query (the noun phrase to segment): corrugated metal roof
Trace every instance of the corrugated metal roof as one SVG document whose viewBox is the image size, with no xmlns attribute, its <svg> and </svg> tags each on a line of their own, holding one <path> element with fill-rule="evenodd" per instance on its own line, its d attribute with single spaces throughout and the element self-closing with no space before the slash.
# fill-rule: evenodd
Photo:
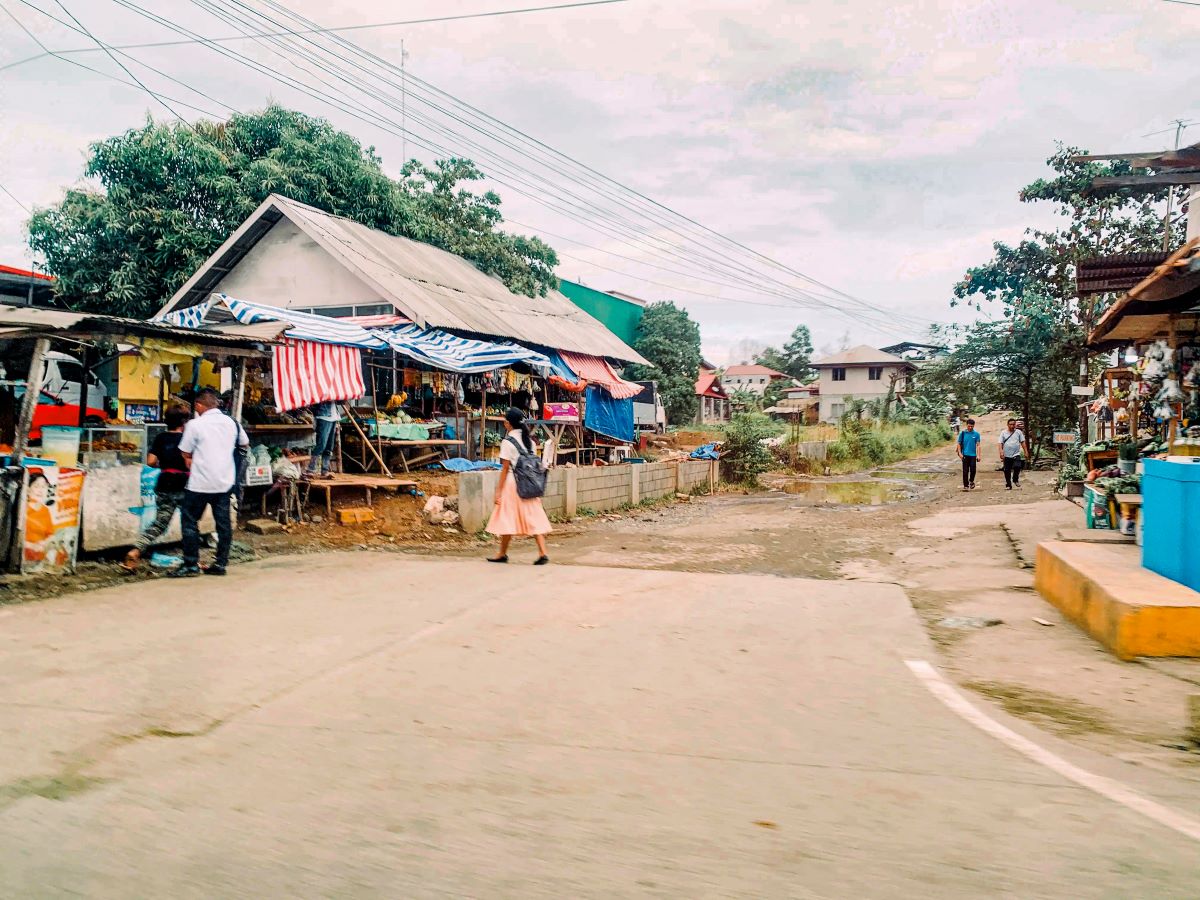
<svg viewBox="0 0 1200 900">
<path fill-rule="evenodd" d="M 861 345 L 829 356 L 813 362 L 813 367 L 857 365 L 906 363 L 906 361 L 900 357 L 866 345 Z"/>
<path fill-rule="evenodd" d="M 271 195 L 161 310 L 167 312 L 202 301 L 199 290 L 214 290 L 220 278 L 213 275 L 218 269 L 229 270 L 268 229 L 256 227 L 260 220 L 275 218 L 282 214 L 359 278 L 371 286 L 417 324 L 486 336 L 498 336 L 553 348 L 565 349 L 632 362 L 646 362 L 642 357 L 602 325 L 555 290 L 544 297 L 531 298 L 513 293 L 498 279 L 484 273 L 463 258 L 424 243 L 388 234 L 277 195 Z"/>
</svg>

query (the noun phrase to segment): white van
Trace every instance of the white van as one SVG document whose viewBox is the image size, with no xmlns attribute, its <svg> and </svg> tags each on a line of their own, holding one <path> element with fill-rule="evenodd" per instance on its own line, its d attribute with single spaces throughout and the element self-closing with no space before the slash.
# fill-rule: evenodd
<svg viewBox="0 0 1200 900">
<path fill-rule="evenodd" d="M 666 413 L 659 394 L 656 381 L 639 381 L 634 383 L 642 385 L 643 391 L 633 398 L 633 407 L 635 428 L 640 431 L 649 431 L 660 434 L 665 433 L 667 424 Z"/>
<path fill-rule="evenodd" d="M 81 386 L 86 377 L 87 389 L 87 407 L 91 409 L 106 410 L 107 389 L 93 371 L 84 372 L 82 364 L 75 358 L 65 353 L 54 351 L 46 353 L 43 371 L 43 390 L 66 405 L 79 405 L 82 393 Z"/>
</svg>

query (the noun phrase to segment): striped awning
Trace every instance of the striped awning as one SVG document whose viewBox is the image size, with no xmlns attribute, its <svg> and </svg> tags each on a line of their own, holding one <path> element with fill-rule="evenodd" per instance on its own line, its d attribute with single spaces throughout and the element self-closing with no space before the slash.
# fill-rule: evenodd
<svg viewBox="0 0 1200 900">
<path fill-rule="evenodd" d="M 369 349 L 385 349 L 389 346 L 386 341 L 370 330 L 359 325 L 329 317 L 259 304 L 230 297 L 223 293 L 214 295 L 200 304 L 167 314 L 156 320 L 188 328 L 199 329 L 212 318 L 214 311 L 223 310 L 239 322 L 246 325 L 274 321 L 288 323 L 291 327 L 285 331 L 285 336 L 293 339 Z"/>
<path fill-rule="evenodd" d="M 603 388 L 615 399 L 629 399 L 644 391 L 641 385 L 621 379 L 604 358 L 562 350 L 560 354 L 563 361 L 581 378 L 592 384 Z"/>
<path fill-rule="evenodd" d="M 511 342 L 491 342 L 464 338 L 436 329 L 423 328 L 414 324 L 407 324 L 372 330 L 395 350 L 416 360 L 442 370 L 461 373 L 481 373 L 522 363 L 543 368 L 550 368 L 550 360 L 543 354 Z"/>
<path fill-rule="evenodd" d="M 298 409 L 327 401 L 344 401 L 365 396 L 361 349 L 345 345 L 286 339 L 282 345 L 273 348 L 273 363 L 272 370 L 274 394 L 277 408 L 282 412 Z"/>
</svg>

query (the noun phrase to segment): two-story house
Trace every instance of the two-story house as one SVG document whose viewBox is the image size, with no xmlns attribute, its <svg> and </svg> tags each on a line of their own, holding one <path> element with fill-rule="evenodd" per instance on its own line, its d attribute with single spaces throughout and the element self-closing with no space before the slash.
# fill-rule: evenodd
<svg viewBox="0 0 1200 900">
<path fill-rule="evenodd" d="M 760 396 L 765 392 L 768 385 L 776 381 L 789 379 L 787 375 L 764 366 L 755 364 L 748 365 L 732 365 L 723 371 L 721 376 L 725 389 L 731 393 L 739 391 L 746 391 Z"/>
<path fill-rule="evenodd" d="M 882 399 L 890 393 L 901 396 L 907 391 L 909 378 L 916 370 L 916 366 L 899 356 L 865 345 L 861 345 L 816 361 L 812 364 L 819 374 L 819 417 L 822 422 L 837 422 L 844 413 L 848 404 L 854 400 L 874 401 Z"/>
</svg>

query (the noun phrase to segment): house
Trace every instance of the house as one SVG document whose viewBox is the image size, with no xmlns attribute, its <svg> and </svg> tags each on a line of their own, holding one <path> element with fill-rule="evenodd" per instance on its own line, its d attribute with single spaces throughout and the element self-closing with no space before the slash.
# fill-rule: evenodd
<svg viewBox="0 0 1200 900">
<path fill-rule="evenodd" d="M 893 393 L 901 398 L 907 390 L 909 378 L 918 369 L 915 364 L 897 355 L 865 345 L 861 345 L 818 360 L 812 364 L 819 374 L 819 419 L 824 422 L 836 422 L 844 413 L 848 403 L 855 400 L 878 401 Z"/>
<path fill-rule="evenodd" d="M 745 391 L 762 396 L 768 385 L 774 382 L 789 379 L 787 375 L 764 366 L 755 364 L 729 366 L 722 374 L 721 380 L 726 390 L 730 392 Z"/>
<path fill-rule="evenodd" d="M 555 290 L 536 298 L 513 293 L 500 280 L 479 270 L 469 261 L 431 245 L 382 232 L 273 193 L 164 304 L 159 316 L 199 305 L 217 292 L 263 305 L 338 318 L 398 314 L 421 326 L 484 339 L 504 338 L 538 346 L 628 362 L 647 362 L 606 326 Z"/>
<path fill-rule="evenodd" d="M 817 398 L 820 392 L 820 388 L 819 381 L 813 381 L 803 385 L 794 385 L 783 388 L 784 398 L 790 400 L 811 400 Z"/>
<path fill-rule="evenodd" d="M 695 390 L 699 403 L 695 420 L 696 424 L 714 424 L 728 421 L 731 413 L 730 401 L 718 372 L 712 369 L 702 368 L 695 385 Z"/>
<path fill-rule="evenodd" d="M 603 292 L 579 283 L 560 278 L 559 292 L 577 306 L 596 319 L 627 344 L 631 346 L 637 341 L 639 327 L 646 302 L 630 295 L 618 292 Z"/>
</svg>

